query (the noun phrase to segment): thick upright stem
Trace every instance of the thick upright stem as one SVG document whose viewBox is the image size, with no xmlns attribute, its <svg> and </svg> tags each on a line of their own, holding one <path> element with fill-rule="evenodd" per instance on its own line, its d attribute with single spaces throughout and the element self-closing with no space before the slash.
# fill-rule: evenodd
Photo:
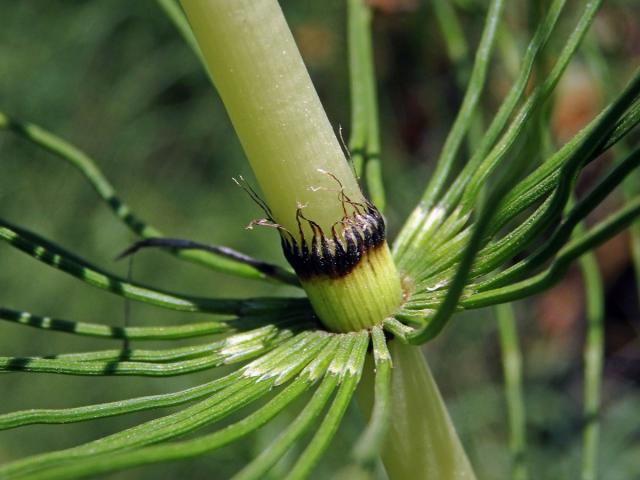
<svg viewBox="0 0 640 480">
<path fill-rule="evenodd" d="M 392 421 L 382 453 L 382 459 L 390 480 L 410 479 L 415 480 L 474 480 L 475 476 L 455 430 L 439 391 L 420 348 L 402 343 L 396 340 L 389 343 L 391 356 L 393 361 L 392 378 L 391 416 Z M 360 398 L 365 409 L 371 409 L 372 373 L 363 379 Z"/>
<path fill-rule="evenodd" d="M 365 199 L 323 109 L 277 0 L 182 0 L 183 5 L 214 83 L 225 105 L 265 197 L 264 207 L 270 224 L 279 229 L 286 257 L 298 274 L 318 316 L 332 331 L 356 330 L 377 324 L 396 309 L 401 299 L 400 281 L 386 244 L 384 221 L 374 206 Z"/>
<path fill-rule="evenodd" d="M 279 5 L 276 0 L 183 0 L 184 7 L 214 81 L 273 214 L 279 223 L 293 232 L 297 232 L 296 211 L 298 205 L 304 205 L 303 214 L 318 223 L 323 229 L 329 231 L 333 223 L 343 215 L 341 204 L 338 200 L 338 182 L 322 171 L 333 173 L 340 181 L 346 194 L 355 202 L 363 202 L 364 198 L 347 162 L 319 99 Z"/>
</svg>

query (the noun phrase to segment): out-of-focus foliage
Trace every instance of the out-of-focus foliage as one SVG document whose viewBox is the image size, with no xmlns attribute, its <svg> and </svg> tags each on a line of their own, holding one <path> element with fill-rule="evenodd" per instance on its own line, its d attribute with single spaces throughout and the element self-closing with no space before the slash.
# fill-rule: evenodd
<svg viewBox="0 0 640 480">
<path fill-rule="evenodd" d="M 0 0 L 0 110 L 40 124 L 90 151 L 124 198 L 146 218 L 170 235 L 233 246 L 253 255 L 283 263 L 275 233 L 243 228 L 261 212 L 230 179 L 238 173 L 251 177 L 238 142 L 219 101 L 199 63 L 154 2 Z M 464 72 L 456 74 L 428 2 L 372 1 L 379 9 L 374 23 L 389 220 L 392 235 L 414 203 L 461 100 Z M 517 306 L 525 358 L 525 383 L 531 472 L 535 478 L 569 478 L 579 471 L 583 310 L 580 276 L 575 271 L 560 285 L 544 295 Z M 114 263 L 113 258 L 134 239 L 72 168 L 6 133 L 0 136 L 0 216 L 44 235 L 102 266 L 127 275 L 127 262 Z M 505 478 L 508 471 L 507 433 L 499 351 L 490 310 L 467 314 L 427 349 L 428 356 L 479 478 Z M 600 258 L 607 289 L 606 350 L 601 460 L 607 479 L 626 479 L 640 468 L 640 389 L 639 308 L 627 240 L 618 238 L 601 249 Z M 0 248 L 0 304 L 71 319 L 117 323 L 125 320 L 122 300 L 86 288 L 57 272 L 46 269 L 2 244 Z M 335 2 L 281 2 L 334 126 L 349 125 L 344 4 Z M 79 405 L 190 387 L 196 379 L 90 378 L 13 375 L 0 376 L 1 413 L 30 407 Z M 157 253 L 136 255 L 133 278 L 162 287 L 217 296 L 275 295 L 284 288 L 229 278 Z M 619 88 L 640 60 L 640 2 L 609 2 L 598 17 L 589 41 L 600 45 L 601 54 Z M 548 130 L 561 143 L 597 111 L 609 97 L 586 48 L 559 89 Z M 159 414 L 155 413 L 62 426 L 32 426 L 0 434 L 0 462 L 93 439 Z M 228 477 L 270 440 L 278 426 L 269 424 L 251 439 L 183 464 L 162 465 L 116 474 L 110 478 Z M 67 352 L 81 344 L 75 338 L 4 324 L 0 328 L 0 350 L 4 356 Z M 502 58 L 517 58 L 531 31 L 525 19 L 539 14 L 521 2 L 509 2 L 507 15 L 511 38 L 500 39 Z M 353 408 L 334 445 L 315 472 L 319 479 L 343 464 L 342 456 L 363 422 Z M 475 45 L 482 25 L 484 2 L 466 0 L 456 2 L 469 46 Z M 490 94 L 482 98 L 482 110 L 491 113 L 509 86 L 509 67 L 500 66 L 490 71 Z M 142 306 L 132 306 L 131 324 L 178 323 L 185 315 Z M 105 342 L 81 340 L 84 348 L 105 346 Z M 599 174 L 597 163 L 582 181 Z M 289 467 L 285 457 L 274 474 Z M 546 55 L 556 52 L 552 43 Z"/>
</svg>

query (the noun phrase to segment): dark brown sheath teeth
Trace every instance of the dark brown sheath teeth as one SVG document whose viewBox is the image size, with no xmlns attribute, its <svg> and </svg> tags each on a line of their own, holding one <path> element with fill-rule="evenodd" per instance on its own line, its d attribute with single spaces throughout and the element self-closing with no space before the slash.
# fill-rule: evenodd
<svg viewBox="0 0 640 480">
<path fill-rule="evenodd" d="M 372 251 L 384 243 L 385 239 L 385 222 L 378 210 L 371 203 L 352 205 L 355 211 L 350 215 L 346 215 L 331 228 L 331 232 L 328 236 L 317 223 L 305 218 L 299 210 L 297 215 L 300 237 L 299 241 L 289 232 L 281 230 L 282 246 L 285 256 L 299 277 L 303 280 L 319 277 L 340 278 L 350 273 L 362 259 L 366 253 Z M 313 233 L 311 240 L 307 240 L 303 232 L 302 222 L 306 222 Z"/>
</svg>

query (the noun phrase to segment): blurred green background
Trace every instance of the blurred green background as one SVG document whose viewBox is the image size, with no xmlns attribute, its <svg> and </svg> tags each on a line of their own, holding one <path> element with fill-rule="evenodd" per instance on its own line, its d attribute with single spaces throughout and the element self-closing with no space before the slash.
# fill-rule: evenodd
<svg viewBox="0 0 640 480">
<path fill-rule="evenodd" d="M 284 263 L 276 235 L 273 231 L 243 228 L 262 213 L 231 180 L 232 175 L 252 176 L 223 108 L 196 59 L 154 1 L 111 0 L 78 1 L 0 0 L 0 109 L 20 119 L 33 121 L 78 145 L 96 159 L 121 196 L 143 218 L 171 236 L 230 246 L 268 261 Z M 392 237 L 416 201 L 461 99 L 460 78 L 455 73 L 429 3 L 415 0 L 376 0 L 374 29 L 383 140 L 383 158 L 389 206 L 386 213 Z M 523 340 L 530 469 L 534 478 L 577 478 L 580 458 L 581 352 L 584 329 L 581 281 L 576 270 L 561 285 L 544 295 L 516 305 Z M 120 275 L 126 275 L 127 262 L 114 262 L 114 257 L 134 240 L 73 168 L 8 133 L 0 132 L 0 217 L 45 236 L 85 258 Z M 508 439 L 499 354 L 492 310 L 462 314 L 446 332 L 425 350 L 479 478 L 507 478 L 509 469 Z M 640 473 L 640 364 L 638 299 L 626 236 L 620 236 L 602 249 L 599 255 L 607 286 L 607 337 L 600 460 L 603 478 L 626 480 Z M 0 305 L 63 318 L 121 325 L 125 316 L 123 300 L 84 285 L 0 243 Z M 344 1 L 287 1 L 281 2 L 333 125 L 348 134 L 349 110 Z M 28 374 L 0 375 L 0 413 L 32 407 L 74 406 L 187 388 L 213 375 L 206 372 L 191 376 L 162 379 L 128 378 L 84 378 Z M 135 256 L 134 280 L 199 295 L 234 297 L 299 293 L 287 288 L 224 276 L 153 251 Z M 0 433 L 0 463 L 29 454 L 75 445 L 158 416 L 158 411 L 71 425 L 31 426 Z M 267 444 L 288 418 L 284 415 L 252 437 L 194 461 L 147 467 L 109 476 L 115 479 L 152 478 L 228 478 Z M 622 84 L 640 60 L 640 1 L 611 1 L 598 17 L 591 40 L 598 42 L 616 80 Z M 563 141 L 607 102 L 607 92 L 592 72 L 587 54 L 577 60 L 560 86 L 549 127 L 557 141 Z M 82 339 L 0 323 L 0 355 L 38 355 L 105 348 L 112 342 Z M 350 411 L 333 446 L 313 475 L 325 479 L 345 464 L 347 453 L 363 422 L 355 408 Z M 503 57 L 523 49 L 536 13 L 522 1 L 508 2 L 506 18 L 516 44 L 501 46 Z M 455 1 L 468 42 L 474 46 L 480 32 L 485 4 L 475 0 Z M 133 325 L 174 324 L 193 316 L 133 304 L 130 318 Z M 488 115 L 509 86 L 508 66 L 496 61 L 481 106 Z M 579 2 L 572 2 L 561 28 L 569 29 Z M 285 457 L 273 474 L 274 479 L 289 466 Z M 598 177 L 597 164 L 586 176 Z"/>
</svg>

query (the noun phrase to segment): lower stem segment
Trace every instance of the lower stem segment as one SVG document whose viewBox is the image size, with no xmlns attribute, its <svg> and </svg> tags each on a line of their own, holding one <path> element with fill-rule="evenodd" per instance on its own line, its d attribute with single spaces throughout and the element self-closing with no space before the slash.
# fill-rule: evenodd
<svg viewBox="0 0 640 480">
<path fill-rule="evenodd" d="M 335 221 L 330 229 L 323 229 L 317 222 L 304 216 L 300 207 L 296 216 L 298 229 L 295 233 L 285 229 L 280 229 L 283 250 L 287 259 L 297 273 L 317 316 L 328 329 L 335 332 L 359 331 L 381 324 L 384 319 L 396 311 L 402 299 L 400 279 L 386 241 L 384 220 L 376 208 L 368 202 L 353 202 L 341 191 L 337 198 L 341 203 L 344 215 Z"/>
<path fill-rule="evenodd" d="M 346 275 L 335 278 L 328 276 L 315 276 L 300 280 L 317 315 L 328 329 L 335 332 L 347 332 L 370 328 L 381 323 L 383 319 L 393 313 L 397 308 L 401 300 L 401 289 L 397 271 L 386 242 L 364 253 L 357 265 Z"/>
<path fill-rule="evenodd" d="M 458 437 L 443 400 L 420 348 L 404 344 L 396 340 L 388 342 L 393 362 L 391 409 L 391 423 L 381 456 L 390 480 L 412 479 L 419 480 L 475 480 L 475 475 Z M 373 370 L 368 368 L 360 388 L 360 400 L 366 411 L 370 411 L 373 403 Z"/>
</svg>

